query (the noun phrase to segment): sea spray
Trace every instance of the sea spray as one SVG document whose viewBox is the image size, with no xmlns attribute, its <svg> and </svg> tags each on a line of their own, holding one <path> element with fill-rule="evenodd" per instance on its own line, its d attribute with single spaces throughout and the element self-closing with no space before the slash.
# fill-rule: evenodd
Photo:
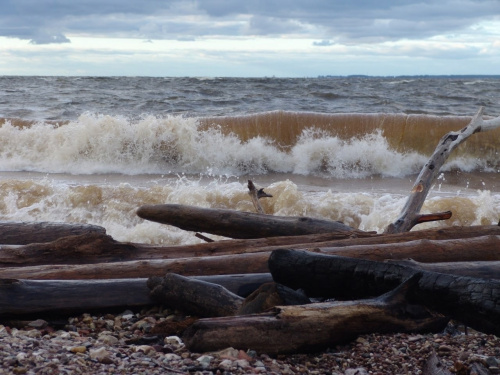
<svg viewBox="0 0 500 375">
<path fill-rule="evenodd" d="M 157 181 L 134 180 L 134 184 L 124 182 L 117 184 L 96 183 L 72 184 L 48 178 L 29 180 L 9 179 L 0 182 L 0 215 L 4 221 L 53 221 L 96 224 L 105 227 L 108 234 L 120 241 L 125 241 L 169 245 L 176 245 L 201 242 L 193 234 L 174 227 L 141 220 L 135 213 L 140 205 L 171 203 L 211 208 L 230 209 L 253 212 L 254 208 L 248 195 L 245 182 L 230 179 L 192 180 L 184 177 L 158 176 Z M 264 186 L 273 197 L 260 200 L 267 214 L 286 216 L 303 216 L 342 221 L 351 226 L 364 230 L 382 232 L 386 226 L 397 218 L 406 199 L 403 193 L 373 191 L 359 180 L 359 186 L 350 192 L 337 191 L 332 188 L 312 191 L 287 179 L 277 181 Z M 451 221 L 426 224 L 420 228 L 433 226 L 495 224 L 500 216 L 500 195 L 484 191 L 463 191 L 453 195 L 433 192 L 421 212 L 431 212 L 451 210 L 453 214 Z M 217 240 L 221 237 L 208 235 Z"/>
<path fill-rule="evenodd" d="M 149 116 L 136 120 L 115 116 L 103 116 L 84 114 L 76 120 L 62 125 L 40 122 L 20 127 L 7 120 L 0 128 L 0 169 L 4 171 L 26 171 L 82 175 L 118 173 L 127 175 L 173 173 L 192 175 L 223 176 L 264 175 L 270 173 L 291 173 L 300 175 L 339 178 L 365 178 L 371 176 L 405 176 L 417 173 L 429 156 L 417 149 L 394 145 L 395 139 L 384 130 L 376 128 L 367 133 L 354 133 L 347 137 L 339 133 L 340 128 L 319 128 L 312 124 L 303 128 L 292 143 L 285 147 L 281 138 L 273 138 L 272 133 L 243 138 L 237 126 L 231 132 L 214 122 L 210 127 L 202 125 L 200 119 L 177 116 L 156 117 Z M 499 159 L 493 144 L 487 149 L 478 149 L 473 142 L 470 155 L 466 149 L 447 163 L 443 170 L 457 169 L 466 171 L 479 170 L 493 171 L 498 167 Z M 288 134 L 286 129 L 282 129 L 278 134 Z M 482 152 L 482 159 L 475 156 L 477 152 Z"/>
</svg>

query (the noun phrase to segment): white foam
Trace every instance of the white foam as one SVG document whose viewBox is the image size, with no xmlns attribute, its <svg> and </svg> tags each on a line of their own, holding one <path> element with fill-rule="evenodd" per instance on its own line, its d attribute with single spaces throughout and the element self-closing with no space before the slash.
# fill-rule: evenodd
<svg viewBox="0 0 500 375">
<path fill-rule="evenodd" d="M 32 171 L 52 173 L 89 174 L 119 173 L 132 175 L 139 174 L 173 173 L 200 174 L 215 176 L 239 176 L 247 174 L 287 173 L 328 176 L 336 178 L 363 178 L 374 175 L 391 176 L 404 176 L 418 172 L 428 157 L 415 152 L 403 153 L 393 150 L 380 131 L 346 140 L 313 128 L 304 130 L 294 145 L 284 150 L 277 143 L 262 137 L 255 137 L 244 142 L 233 133 L 225 134 L 217 127 L 202 130 L 197 119 L 178 116 L 157 117 L 149 116 L 137 121 L 119 117 L 86 114 L 79 117 L 77 121 L 61 126 L 40 123 L 24 128 L 15 127 L 8 122 L 0 128 L 0 169 L 6 171 Z M 453 168 L 468 171 L 486 167 L 491 161 L 463 157 L 454 159 L 446 165 L 445 170 Z"/>
</svg>

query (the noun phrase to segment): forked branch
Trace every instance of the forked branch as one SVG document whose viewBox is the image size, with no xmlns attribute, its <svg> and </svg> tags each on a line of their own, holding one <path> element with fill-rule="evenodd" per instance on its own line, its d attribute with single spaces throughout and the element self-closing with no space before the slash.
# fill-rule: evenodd
<svg viewBox="0 0 500 375">
<path fill-rule="evenodd" d="M 428 220 L 422 220 L 422 216 L 419 212 L 434 181 L 439 174 L 441 168 L 453 150 L 470 136 L 476 133 L 495 129 L 500 127 L 500 117 L 484 120 L 482 116 L 484 108 L 482 106 L 477 113 L 472 119 L 468 125 L 459 131 L 450 132 L 441 138 L 433 154 L 423 168 L 417 178 L 406 203 L 399 218 L 387 227 L 385 233 L 399 233 L 408 231 L 417 224 Z M 446 215 L 434 214 L 438 220 L 446 217 Z"/>
</svg>

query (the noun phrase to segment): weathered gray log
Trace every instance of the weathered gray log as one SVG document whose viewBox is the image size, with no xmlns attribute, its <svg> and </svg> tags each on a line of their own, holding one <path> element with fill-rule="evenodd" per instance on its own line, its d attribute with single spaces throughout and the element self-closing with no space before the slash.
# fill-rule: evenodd
<svg viewBox="0 0 500 375">
<path fill-rule="evenodd" d="M 484 121 L 482 117 L 484 109 L 482 106 L 477 113 L 472 119 L 469 124 L 459 131 L 449 133 L 443 136 L 439 142 L 434 152 L 421 171 L 415 182 L 407 201 L 398 219 L 387 227 L 386 233 L 396 233 L 409 231 L 415 225 L 419 222 L 421 216 L 419 212 L 434 181 L 439 174 L 441 168 L 453 150 L 470 136 L 475 133 L 494 129 L 500 127 L 500 117 Z"/>
<path fill-rule="evenodd" d="M 352 340 L 358 335 L 377 332 L 381 333 L 396 332 L 425 332 L 442 330 L 446 324 L 447 319 L 432 314 L 422 307 L 408 304 L 405 298 L 408 290 L 418 277 L 415 277 L 392 292 L 377 298 L 367 300 L 344 302 L 331 302 L 294 306 L 279 306 L 267 313 L 230 317 L 199 319 L 183 333 L 183 340 L 190 350 L 196 352 L 214 351 L 229 347 L 245 350 L 250 349 L 269 354 L 277 354 L 316 351 Z"/>
<path fill-rule="evenodd" d="M 36 280 L 14 279 L 0 279 L 0 317 L 26 315 L 41 313 L 66 315 L 70 313 L 82 313 L 96 310 L 141 307 L 156 303 L 150 297 L 150 290 L 147 285 L 147 278 L 135 278 L 131 279 L 74 280 Z M 217 284 L 242 297 L 247 297 L 263 284 L 271 282 L 272 278 L 270 274 L 251 274 L 239 275 L 203 276 L 191 278 L 207 283 Z"/>
<path fill-rule="evenodd" d="M 104 235 L 106 231 L 103 227 L 86 224 L 46 222 L 0 222 L 0 244 L 4 244 L 23 245 L 33 243 L 39 243 L 50 242 L 62 237 L 77 235 L 88 235 L 96 233 Z"/>
<path fill-rule="evenodd" d="M 244 253 L 233 255 L 222 255 L 169 259 L 152 259 L 104 263 L 48 265 L 0 268 L 0 278 L 47 279 L 95 279 L 118 278 L 137 278 L 155 276 L 162 276 L 166 273 L 170 272 L 188 276 L 257 273 L 263 273 L 268 272 L 267 262 L 271 251 Z M 496 236 L 484 236 L 484 237 L 456 240 L 431 241 L 423 240 L 400 243 L 325 248 L 321 247 L 313 249 L 329 254 L 336 254 L 350 257 L 376 260 L 397 259 L 401 260 L 410 258 L 423 263 L 465 261 L 500 261 L 499 245 L 500 237 Z"/>
<path fill-rule="evenodd" d="M 353 231 L 361 235 L 362 231 L 357 230 L 337 221 L 322 220 L 306 217 L 288 217 L 259 214 L 232 210 L 212 209 L 172 204 L 165 204 L 161 205 L 143 205 L 137 211 L 137 215 L 144 219 L 174 226 L 189 231 L 209 233 L 232 238 L 248 239 L 255 238 L 283 236 L 335 232 L 341 232 L 346 234 L 346 239 Z"/>
<path fill-rule="evenodd" d="M 418 271 L 410 267 L 384 262 L 380 262 L 320 254 L 296 250 L 280 250 L 273 251 L 269 259 L 269 267 L 275 281 L 294 289 L 304 289 L 308 297 L 330 297 L 344 299 L 362 298 L 386 291 L 417 272 L 423 274 L 414 293 L 413 300 L 463 323 L 477 330 L 498 335 L 500 334 L 500 280 L 475 278 L 427 271 Z"/>
</svg>

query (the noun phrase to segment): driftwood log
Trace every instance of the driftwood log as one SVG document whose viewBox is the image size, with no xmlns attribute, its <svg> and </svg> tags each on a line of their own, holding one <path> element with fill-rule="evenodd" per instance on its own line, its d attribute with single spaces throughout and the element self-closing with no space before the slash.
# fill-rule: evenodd
<svg viewBox="0 0 500 375">
<path fill-rule="evenodd" d="M 439 331 L 443 329 L 449 319 L 433 314 L 421 306 L 409 304 L 406 299 L 407 293 L 418 280 L 417 275 L 391 292 L 377 298 L 359 301 L 318 303 L 296 306 L 279 306 L 266 313 L 228 317 L 200 319 L 187 329 L 183 335 L 183 339 L 190 351 L 199 352 L 214 351 L 229 347 L 246 350 L 250 349 L 269 354 L 276 354 L 317 351 L 337 344 L 346 342 L 362 334 L 376 332 L 420 332 Z"/>
<path fill-rule="evenodd" d="M 452 227 L 386 235 L 373 235 L 366 237 L 356 237 L 348 239 L 339 239 L 337 233 L 323 233 L 311 235 L 275 237 L 245 240 L 228 240 L 191 245 L 171 246 L 160 246 L 117 242 L 108 235 L 96 233 L 85 235 L 64 237 L 51 242 L 25 245 L 0 245 L 0 267 L 11 267 L 45 265 L 78 264 L 113 262 L 120 262 L 130 260 L 173 259 L 221 255 L 232 255 L 259 252 L 269 252 L 276 249 L 293 247 L 315 249 L 342 254 L 341 246 L 353 254 L 360 251 L 359 257 L 368 252 L 373 257 L 379 248 L 384 252 L 392 252 L 396 245 L 383 250 L 383 245 L 402 243 L 408 243 L 404 257 L 424 261 L 421 257 L 415 258 L 415 252 L 426 253 L 432 247 L 439 252 L 440 244 L 446 247 L 442 250 L 454 252 L 451 248 L 456 246 L 456 252 L 463 251 L 463 257 L 470 253 L 468 260 L 490 260 L 472 250 L 478 246 L 484 246 L 488 240 L 483 236 L 500 235 L 500 226 L 490 226 Z M 469 239 L 471 240 L 445 243 L 437 240 Z M 409 242 L 422 239 L 434 240 L 430 242 Z M 433 259 L 426 262 L 438 262 L 443 260 Z M 379 257 L 384 259 L 388 256 L 383 254 Z M 225 272 L 229 273 L 245 273 L 243 272 Z"/>
<path fill-rule="evenodd" d="M 418 271 L 410 267 L 396 264 L 320 254 L 302 251 L 281 249 L 274 251 L 269 259 L 269 267 L 275 281 L 294 289 L 303 289 L 309 297 L 330 297 L 342 299 L 353 299 L 376 295 L 386 291 Z M 414 292 L 412 300 L 451 317 L 479 331 L 500 335 L 500 280 L 476 278 L 419 270 L 422 275 Z"/>
<path fill-rule="evenodd" d="M 137 279 L 112 279 L 90 280 L 40 280 L 0 279 L 0 317 L 7 317 L 32 316 L 37 313 L 50 314 L 87 313 L 95 310 L 116 309 L 148 306 L 156 303 L 150 296 L 150 290 L 147 285 L 147 278 Z M 201 276 L 192 278 L 204 283 L 217 284 L 242 298 L 247 297 L 257 290 L 261 285 L 272 282 L 271 274 L 264 274 L 229 275 L 213 276 Z"/>
<path fill-rule="evenodd" d="M 267 264 L 271 251 L 264 251 L 226 255 L 220 255 L 167 259 L 158 258 L 141 260 L 117 261 L 106 263 L 64 264 L 48 264 L 35 266 L 13 267 L 0 268 L 0 278 L 41 279 L 99 279 L 122 278 L 145 278 L 153 276 L 162 276 L 167 273 L 175 273 L 186 276 L 218 275 L 231 274 L 262 273 L 270 272 Z M 314 251 L 328 254 L 382 261 L 388 259 L 399 260 L 412 259 L 422 263 L 445 262 L 491 261 L 500 261 L 500 254 L 497 250 L 500 246 L 500 236 L 484 236 L 455 240 L 421 240 L 388 244 L 381 244 L 335 247 L 313 247 Z"/>
<path fill-rule="evenodd" d="M 86 224 L 59 223 L 53 222 L 0 222 L 0 244 L 13 244 L 22 245 L 34 243 L 41 243 L 50 242 L 62 237 L 78 235 L 86 235 L 99 234 L 103 235 L 107 232 L 103 227 Z"/>
<path fill-rule="evenodd" d="M 144 219 L 174 226 L 189 231 L 209 233 L 226 237 L 245 239 L 308 234 L 338 232 L 345 233 L 347 239 L 353 231 L 360 236 L 362 232 L 337 221 L 324 220 L 306 217 L 288 217 L 276 216 L 230 210 L 204 208 L 171 204 L 161 205 L 143 205 L 137 211 L 137 215 Z"/>
</svg>

